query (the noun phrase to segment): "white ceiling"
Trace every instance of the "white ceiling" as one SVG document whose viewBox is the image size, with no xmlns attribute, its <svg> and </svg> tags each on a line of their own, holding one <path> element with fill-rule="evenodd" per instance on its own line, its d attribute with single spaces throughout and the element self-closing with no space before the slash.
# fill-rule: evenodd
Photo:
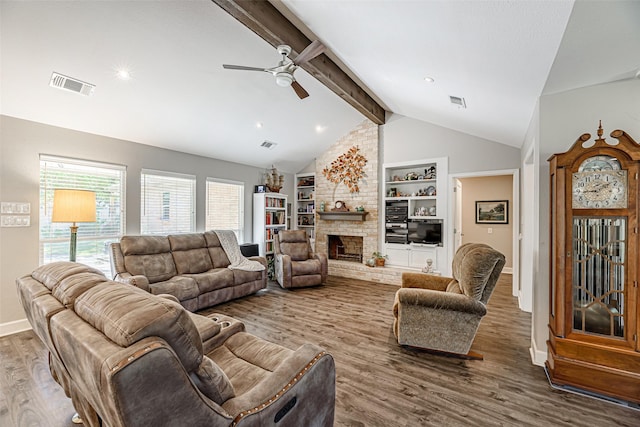
<svg viewBox="0 0 640 427">
<path fill-rule="evenodd" d="M 274 49 L 209 0 L 177 1 L 0 1 L 1 114 L 265 168 L 273 163 L 281 170 L 295 173 L 365 118 L 301 69 L 295 76 L 311 96 L 300 101 L 291 88 L 276 87 L 272 77 L 265 73 L 223 70 L 222 63 L 264 67 L 275 65 L 279 58 Z M 574 5 L 572 0 L 398 1 L 308 1 L 286 0 L 276 6 L 306 24 L 308 36 L 315 34 L 351 71 L 388 110 L 519 148 L 540 94 L 556 92 L 632 76 L 640 67 L 640 1 L 579 1 Z M 88 98 L 47 86 L 54 71 L 97 85 L 94 94 Z M 129 82 L 116 79 L 115 68 L 129 66 L 133 77 Z M 460 109 L 449 104 L 449 95 L 466 98 L 467 109 Z M 268 151 L 258 146 L 266 139 L 279 145 Z M 436 79 L 431 85 L 422 80 L 427 75 Z"/>
</svg>

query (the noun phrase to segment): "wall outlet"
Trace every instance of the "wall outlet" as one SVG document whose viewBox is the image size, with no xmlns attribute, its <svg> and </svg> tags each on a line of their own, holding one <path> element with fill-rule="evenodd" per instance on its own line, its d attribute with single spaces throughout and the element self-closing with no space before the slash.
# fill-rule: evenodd
<svg viewBox="0 0 640 427">
<path fill-rule="evenodd" d="M 493 229 L 491 228 L 486 229 L 488 230 L 488 234 L 492 234 L 493 233 Z"/>
</svg>

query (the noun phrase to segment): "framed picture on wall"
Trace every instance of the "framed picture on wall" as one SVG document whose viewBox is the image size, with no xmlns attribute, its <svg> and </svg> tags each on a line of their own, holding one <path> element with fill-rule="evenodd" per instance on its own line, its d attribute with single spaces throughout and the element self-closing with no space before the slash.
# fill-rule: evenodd
<svg viewBox="0 0 640 427">
<path fill-rule="evenodd" d="M 496 201 L 475 201 L 476 211 L 475 222 L 478 224 L 508 224 L 508 200 L 500 200 Z"/>
</svg>

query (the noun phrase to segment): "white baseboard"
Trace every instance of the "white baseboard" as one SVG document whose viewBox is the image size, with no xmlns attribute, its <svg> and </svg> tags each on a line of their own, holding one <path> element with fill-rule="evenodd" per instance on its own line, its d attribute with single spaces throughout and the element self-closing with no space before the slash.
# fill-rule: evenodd
<svg viewBox="0 0 640 427">
<path fill-rule="evenodd" d="M 502 272 L 502 273 L 507 274 L 513 274 L 513 268 L 511 267 L 503 267 Z"/>
<path fill-rule="evenodd" d="M 0 337 L 10 335 L 32 329 L 32 328 L 28 320 L 26 318 L 24 319 L 0 324 Z"/>
<path fill-rule="evenodd" d="M 538 349 L 535 342 L 532 337 L 531 342 L 530 353 L 531 359 L 533 364 L 539 366 L 544 367 L 547 357 L 546 350 L 544 351 Z"/>
</svg>

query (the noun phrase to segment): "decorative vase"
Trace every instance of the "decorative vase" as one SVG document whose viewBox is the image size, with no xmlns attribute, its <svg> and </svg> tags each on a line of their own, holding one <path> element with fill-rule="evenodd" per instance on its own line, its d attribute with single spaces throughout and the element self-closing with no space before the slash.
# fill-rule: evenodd
<svg viewBox="0 0 640 427">
<path fill-rule="evenodd" d="M 375 265 L 381 267 L 383 267 L 385 264 L 385 258 L 375 258 Z"/>
</svg>

